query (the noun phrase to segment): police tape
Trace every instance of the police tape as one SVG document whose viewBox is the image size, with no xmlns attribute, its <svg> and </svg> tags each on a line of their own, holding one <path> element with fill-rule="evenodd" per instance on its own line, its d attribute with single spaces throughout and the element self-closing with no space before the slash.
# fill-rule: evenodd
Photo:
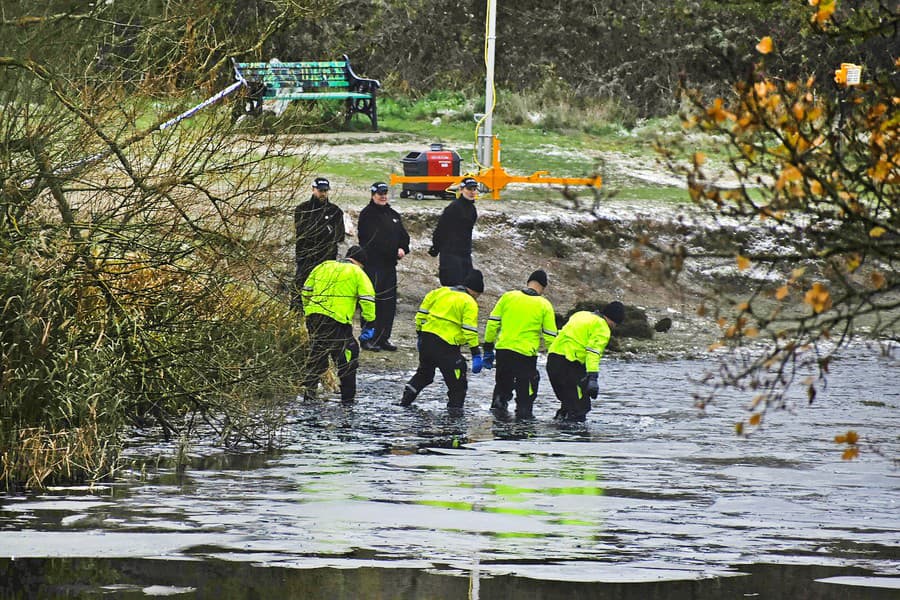
<svg viewBox="0 0 900 600">
<path fill-rule="evenodd" d="M 192 116 L 204 108 L 216 102 L 232 93 L 246 83 L 243 79 L 235 82 L 227 88 L 179 115 L 162 124 L 157 129 L 164 130 L 177 124 L 181 121 Z"/>
<path fill-rule="evenodd" d="M 148 131 L 147 135 L 156 131 L 162 131 L 176 125 L 182 121 L 192 116 L 201 110 L 217 102 L 223 98 L 229 95 L 242 86 L 246 85 L 246 81 L 239 73 L 237 76 L 238 80 L 223 90 L 193 107 L 171 119 Z M 63 166 L 53 171 L 53 175 L 65 175 L 84 165 L 97 162 L 111 155 L 115 151 L 112 149 L 108 149 L 104 151 L 78 160 Z"/>
</svg>

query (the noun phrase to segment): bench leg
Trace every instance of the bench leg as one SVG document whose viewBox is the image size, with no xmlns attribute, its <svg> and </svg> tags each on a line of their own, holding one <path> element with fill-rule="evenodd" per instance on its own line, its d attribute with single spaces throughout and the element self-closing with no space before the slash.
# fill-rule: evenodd
<svg viewBox="0 0 900 600">
<path fill-rule="evenodd" d="M 354 114 L 361 113 L 369 117 L 373 130 L 378 131 L 376 102 L 374 96 L 370 99 L 347 99 L 345 126 L 349 123 Z"/>
</svg>

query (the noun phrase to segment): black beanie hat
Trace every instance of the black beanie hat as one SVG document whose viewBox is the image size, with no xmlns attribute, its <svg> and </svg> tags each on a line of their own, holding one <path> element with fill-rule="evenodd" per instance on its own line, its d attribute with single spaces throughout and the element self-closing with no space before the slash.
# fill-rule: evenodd
<svg viewBox="0 0 900 600">
<path fill-rule="evenodd" d="M 545 271 L 541 269 L 538 269 L 530 274 L 526 283 L 533 281 L 539 283 L 543 287 L 547 287 L 548 283 L 548 277 Z"/>
<path fill-rule="evenodd" d="M 484 291 L 484 282 L 482 273 L 478 270 L 473 270 L 465 277 L 464 286 L 476 292 L 481 293 Z"/>
<path fill-rule="evenodd" d="M 622 324 L 625 319 L 625 307 L 620 301 L 614 301 L 610 303 L 602 310 L 601 315 L 606 316 L 618 325 Z"/>
<path fill-rule="evenodd" d="M 347 249 L 346 258 L 355 260 L 363 264 L 365 264 L 367 260 L 367 256 L 366 251 L 356 244 Z"/>
</svg>

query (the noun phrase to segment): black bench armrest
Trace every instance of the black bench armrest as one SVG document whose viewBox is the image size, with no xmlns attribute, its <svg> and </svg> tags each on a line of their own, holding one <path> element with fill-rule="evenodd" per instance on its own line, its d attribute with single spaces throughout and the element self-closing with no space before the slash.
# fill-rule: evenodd
<svg viewBox="0 0 900 600">
<path fill-rule="evenodd" d="M 374 94 L 381 86 L 380 82 L 374 79 L 362 78 L 355 74 L 350 64 L 349 57 L 345 54 L 343 58 L 345 62 L 348 76 L 348 80 L 350 83 L 350 88 L 354 91 Z"/>
</svg>

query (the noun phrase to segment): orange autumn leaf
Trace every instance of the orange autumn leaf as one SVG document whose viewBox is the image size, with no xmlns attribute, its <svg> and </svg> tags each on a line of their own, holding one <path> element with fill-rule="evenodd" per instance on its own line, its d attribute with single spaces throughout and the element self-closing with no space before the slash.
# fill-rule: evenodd
<svg viewBox="0 0 900 600">
<path fill-rule="evenodd" d="M 818 4 L 819 8 L 813 19 L 817 24 L 822 25 L 831 18 L 836 8 L 835 0 L 825 0 Z"/>
<path fill-rule="evenodd" d="M 751 266 L 751 262 L 748 258 L 741 255 L 737 255 L 736 260 L 738 269 L 742 271 L 745 270 Z"/>
<path fill-rule="evenodd" d="M 842 460 L 853 460 L 859 457 L 859 449 L 855 447 L 851 447 L 853 448 L 849 448 L 842 453 Z"/>
<path fill-rule="evenodd" d="M 756 46 L 757 51 L 762 54 L 768 54 L 772 51 L 773 47 L 773 42 L 771 36 L 764 36 L 759 42 Z"/>
<path fill-rule="evenodd" d="M 886 278 L 880 271 L 876 271 L 871 274 L 870 278 L 872 285 L 875 289 L 880 289 L 886 284 Z"/>
<path fill-rule="evenodd" d="M 868 117 L 871 119 L 873 119 L 883 116 L 887 111 L 887 105 L 883 103 L 878 103 L 870 109 Z"/>
<path fill-rule="evenodd" d="M 874 226 L 869 232 L 869 236 L 873 238 L 879 238 L 883 236 L 887 231 L 884 227 L 878 226 Z"/>
<path fill-rule="evenodd" d="M 724 102 L 721 98 L 717 98 L 713 101 L 713 105 L 707 109 L 707 115 L 713 118 L 718 124 L 727 119 L 734 119 L 734 115 L 724 109 Z"/>
<path fill-rule="evenodd" d="M 786 183 L 798 181 L 802 179 L 802 174 L 799 169 L 791 165 L 782 171 L 776 183 L 776 189 L 780 190 L 783 189 Z"/>
<path fill-rule="evenodd" d="M 879 160 L 874 167 L 868 169 L 867 173 L 877 182 L 884 182 L 887 178 L 892 168 L 891 163 L 885 160 Z"/>
<path fill-rule="evenodd" d="M 754 89 L 756 93 L 759 98 L 765 98 L 767 94 L 768 90 L 768 85 L 764 82 L 758 82 L 754 84 Z"/>
<path fill-rule="evenodd" d="M 802 173 L 797 167 L 793 166 L 789 166 L 783 170 L 782 174 L 787 181 L 798 181 L 802 179 Z"/>
<path fill-rule="evenodd" d="M 820 313 L 829 309 L 832 304 L 832 300 L 826 287 L 819 282 L 813 284 L 812 288 L 806 292 L 804 299 L 805 303 L 811 306 L 814 313 Z"/>
<path fill-rule="evenodd" d="M 748 421 L 750 425 L 757 426 L 760 424 L 762 416 L 761 413 L 756 413 L 751 416 Z"/>
<path fill-rule="evenodd" d="M 777 300 L 782 300 L 787 297 L 789 293 L 789 289 L 787 285 L 784 285 L 776 290 L 775 296 Z"/>
<path fill-rule="evenodd" d="M 816 196 L 822 195 L 823 189 L 822 185 L 818 180 L 814 180 L 809 183 L 810 187 L 810 191 Z"/>
</svg>

